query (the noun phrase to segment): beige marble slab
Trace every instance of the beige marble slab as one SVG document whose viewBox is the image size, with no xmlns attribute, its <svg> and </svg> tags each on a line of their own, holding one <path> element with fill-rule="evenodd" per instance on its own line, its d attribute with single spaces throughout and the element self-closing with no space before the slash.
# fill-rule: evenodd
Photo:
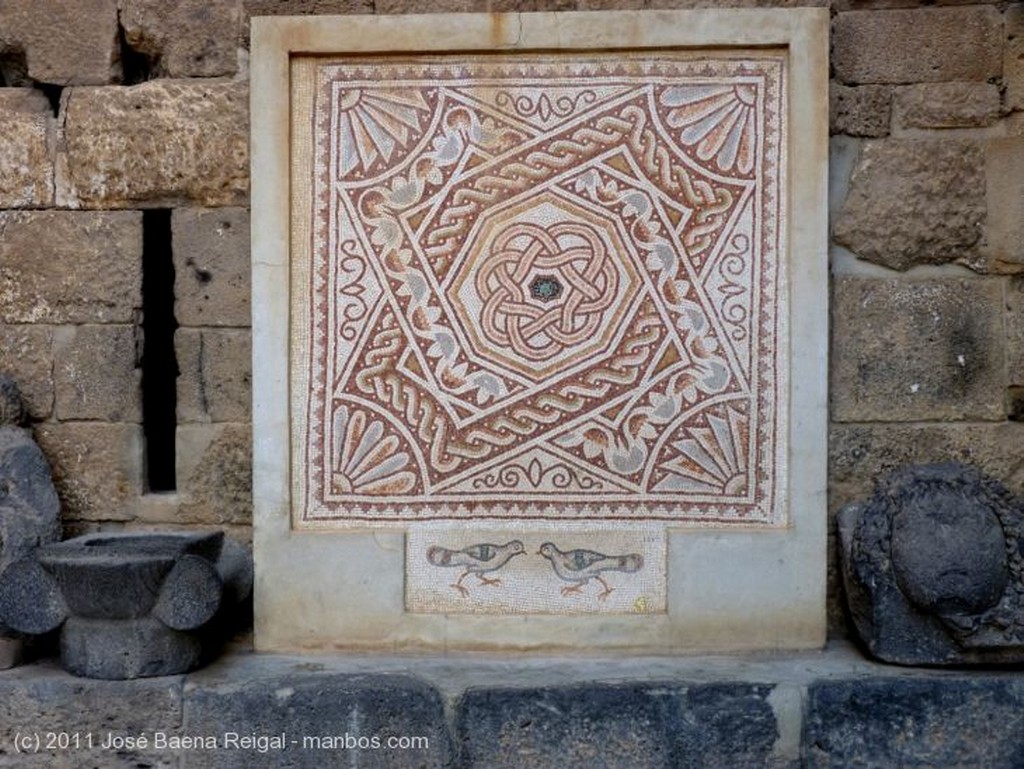
<svg viewBox="0 0 1024 769">
<path fill-rule="evenodd" d="M 824 640 L 825 488 L 827 12 L 785 10 L 260 19 L 253 24 L 254 477 L 257 575 L 257 644 L 262 648 L 630 648 L 652 650 L 813 646 Z M 664 573 L 626 608 L 624 588 L 585 579 L 606 595 L 563 615 L 566 582 L 517 600 L 466 567 L 450 582 L 433 562 L 483 555 L 520 540 L 525 551 L 505 567 L 535 585 L 552 559 L 525 550 L 587 554 L 638 559 L 650 526 L 669 539 Z M 532 540 L 558 522 L 579 527 L 565 543 Z M 601 523 L 637 541 L 622 550 Z"/>
</svg>

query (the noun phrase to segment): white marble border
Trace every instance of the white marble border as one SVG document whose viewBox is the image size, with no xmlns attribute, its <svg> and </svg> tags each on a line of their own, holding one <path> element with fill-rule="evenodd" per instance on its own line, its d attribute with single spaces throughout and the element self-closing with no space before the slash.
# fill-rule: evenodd
<svg viewBox="0 0 1024 769">
<path fill-rule="evenodd" d="M 256 579 L 256 645 L 260 650 L 341 649 L 384 651 L 470 649 L 692 651 L 814 647 L 823 644 L 825 629 L 827 363 L 828 335 L 826 233 L 828 86 L 828 13 L 826 9 L 743 9 L 685 11 L 254 18 L 251 67 L 254 500 Z M 289 356 L 290 142 L 290 59 L 295 55 L 339 53 L 708 47 L 788 46 L 789 52 L 788 224 L 791 330 L 789 473 L 790 526 L 785 530 L 689 529 L 670 532 L 668 614 L 636 616 L 458 616 L 406 614 L 404 610 L 403 533 L 296 531 L 291 528 L 288 367 L 280 364 Z"/>
</svg>

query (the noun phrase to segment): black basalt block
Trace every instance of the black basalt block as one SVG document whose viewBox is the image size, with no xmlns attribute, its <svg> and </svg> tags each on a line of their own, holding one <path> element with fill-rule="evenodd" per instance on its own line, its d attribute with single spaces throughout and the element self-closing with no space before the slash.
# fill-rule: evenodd
<svg viewBox="0 0 1024 769">
<path fill-rule="evenodd" d="M 470 689 L 463 697 L 456 717 L 457 740 L 463 749 L 464 767 L 582 766 L 627 767 L 634 769 L 673 767 L 736 767 L 783 766 L 772 753 L 780 733 L 768 698 L 774 687 L 743 684 L 715 684 L 684 686 L 676 684 L 594 684 L 581 686 L 544 688 Z"/>
<path fill-rule="evenodd" d="M 962 464 L 946 463 L 905 468 L 879 481 L 872 499 L 845 507 L 838 516 L 841 561 L 848 606 L 856 629 L 870 653 L 885 661 L 906 664 L 1004 663 L 1024 661 L 1024 505 L 997 482 Z"/>
<path fill-rule="evenodd" d="M 1018 769 L 1024 765 L 1024 681 L 1011 680 L 1008 676 L 911 679 L 905 676 L 891 679 L 821 680 L 809 686 L 804 734 L 806 768 L 811 769 L 866 767 L 972 767 L 979 769 Z"/>
<path fill-rule="evenodd" d="M 199 687 L 186 692 L 184 735 L 229 735 L 232 743 L 212 752 L 196 752 L 189 755 L 189 766 L 195 769 L 319 769 L 329 766 L 358 766 L 364 769 L 445 769 L 455 766 L 443 701 L 437 689 L 405 675 L 305 673 L 296 670 L 247 682 Z"/>
</svg>

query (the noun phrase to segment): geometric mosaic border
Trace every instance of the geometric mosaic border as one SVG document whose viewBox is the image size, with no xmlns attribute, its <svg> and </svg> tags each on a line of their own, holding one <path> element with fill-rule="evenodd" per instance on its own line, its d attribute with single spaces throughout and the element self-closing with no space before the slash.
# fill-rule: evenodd
<svg viewBox="0 0 1024 769">
<path fill-rule="evenodd" d="M 788 339 L 784 262 L 786 99 L 784 51 L 685 52 L 324 59 L 308 70 L 314 81 L 311 265 L 292 295 L 307 298 L 309 323 L 297 336 L 296 351 L 308 349 L 308 367 L 293 356 L 292 387 L 297 399 L 294 461 L 298 526 L 403 524 L 411 521 L 488 519 L 657 520 L 693 524 L 730 522 L 785 525 Z"/>
</svg>

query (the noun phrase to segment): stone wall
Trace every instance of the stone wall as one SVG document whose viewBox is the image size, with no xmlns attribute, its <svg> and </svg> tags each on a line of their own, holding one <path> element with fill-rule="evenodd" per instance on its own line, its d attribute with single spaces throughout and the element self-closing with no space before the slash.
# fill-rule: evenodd
<svg viewBox="0 0 1024 769">
<path fill-rule="evenodd" d="M 21 381 L 40 442 L 54 465 L 68 533 L 127 526 L 217 526 L 247 540 L 250 521 L 250 423 L 247 59 L 249 17 L 270 14 L 573 10 L 824 4 L 754 0 L 215 0 L 10 0 L 0 5 L 0 368 Z M 1024 487 L 1024 205 L 1024 3 L 914 2 L 910 0 L 832 0 L 831 174 L 832 292 L 830 515 L 847 501 L 868 494 L 874 475 L 907 462 L 951 458 L 974 463 L 1020 492 Z M 164 375 L 149 374 L 148 388 L 177 371 L 175 491 L 150 494 L 143 402 L 144 339 L 144 267 L 147 307 L 160 293 L 174 301 Z M 843 628 L 833 583 L 833 628 Z M 151 447 L 151 462 L 169 462 Z"/>
</svg>

